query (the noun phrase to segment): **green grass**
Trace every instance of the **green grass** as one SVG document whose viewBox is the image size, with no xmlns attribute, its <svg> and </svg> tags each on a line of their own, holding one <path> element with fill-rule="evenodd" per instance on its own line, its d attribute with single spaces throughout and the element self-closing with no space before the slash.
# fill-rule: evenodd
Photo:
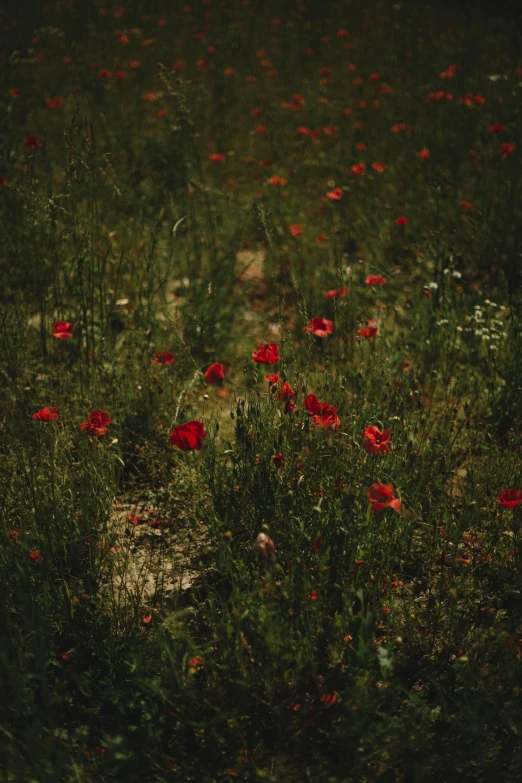
<svg viewBox="0 0 522 783">
<path fill-rule="evenodd" d="M 522 687 L 522 504 L 510 509 L 496 501 L 502 491 L 522 488 L 521 268 L 521 41 L 515 15 L 464 6 L 447 10 L 384 2 L 292 3 L 134 2 L 125 7 L 60 2 L 0 17 L 0 337 L 0 779 L 7 781 L 193 781 L 252 780 L 345 783 L 519 780 L 522 772 L 520 695 Z M 169 442 L 171 430 L 193 420 L 205 425 L 203 448 L 181 450 Z M 373 454 L 363 449 L 363 433 L 370 424 L 391 432 L 389 450 Z M 391 485 L 401 507 L 374 510 L 367 495 L 373 484 Z M 251 361 L 259 344 L 278 344 L 281 361 L 271 365 Z M 334 331 L 323 338 L 305 330 L 310 319 L 331 320 Z M 207 383 L 203 373 L 216 361 L 227 367 L 222 384 Z M 311 396 L 336 408 L 326 426 Z M 59 416 L 46 422 L 32 418 L 43 407 L 55 407 Z M 82 429 L 91 411 L 107 411 L 111 423 L 97 421 Z M 57 339 L 57 322 L 73 323 L 72 338 Z M 160 350 L 176 356 L 166 367 L 152 362 Z M 383 285 L 365 283 L 369 275 L 386 278 Z M 278 386 L 264 380 L 278 371 Z"/>
</svg>

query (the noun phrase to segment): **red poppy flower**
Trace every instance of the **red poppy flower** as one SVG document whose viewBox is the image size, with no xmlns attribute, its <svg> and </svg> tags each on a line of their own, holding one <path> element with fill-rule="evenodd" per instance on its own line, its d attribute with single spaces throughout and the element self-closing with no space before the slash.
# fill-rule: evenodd
<svg viewBox="0 0 522 783">
<path fill-rule="evenodd" d="M 160 110 L 159 109 L 157 116 L 162 119 L 167 117 L 169 114 L 169 110 L 165 108 Z"/>
<path fill-rule="evenodd" d="M 117 81 L 121 81 L 127 77 L 127 73 L 123 70 L 118 70 L 114 73 L 114 77 Z"/>
<path fill-rule="evenodd" d="M 403 216 L 399 216 L 395 221 L 396 225 L 402 226 L 403 225 L 407 225 L 408 223 L 409 222 L 407 217 Z"/>
<path fill-rule="evenodd" d="M 18 88 L 14 88 L 10 90 L 10 94 L 13 98 L 17 98 L 20 96 L 21 92 L 22 91 Z"/>
<path fill-rule="evenodd" d="M 379 173 L 383 173 L 387 168 L 387 165 L 381 162 L 376 162 L 372 163 L 372 168 Z"/>
<path fill-rule="evenodd" d="M 512 154 L 516 146 L 512 143 L 506 142 L 502 144 L 501 143 L 499 150 L 500 153 L 502 158 L 505 159 L 511 154 Z"/>
<path fill-rule="evenodd" d="M 279 350 L 279 346 L 276 344 L 261 344 L 252 354 L 252 361 L 258 363 L 262 363 L 270 365 L 274 364 L 280 361 Z"/>
<path fill-rule="evenodd" d="M 34 562 L 42 562 L 45 558 L 40 554 L 39 550 L 33 550 L 29 555 L 30 559 Z"/>
<path fill-rule="evenodd" d="M 33 135 L 27 135 L 24 140 L 24 145 L 30 149 L 37 149 L 42 147 L 42 143 L 37 136 Z"/>
<path fill-rule="evenodd" d="M 368 275 L 365 281 L 366 285 L 370 286 L 374 286 L 376 285 L 381 286 L 386 284 L 387 280 L 381 275 Z"/>
<path fill-rule="evenodd" d="M 281 186 L 281 187 L 287 184 L 287 180 L 286 178 L 275 175 L 268 180 L 268 183 L 274 186 Z"/>
<path fill-rule="evenodd" d="M 33 419 L 47 422 L 58 418 L 58 413 L 56 407 L 44 407 L 37 412 L 31 415 Z"/>
<path fill-rule="evenodd" d="M 380 454 L 384 455 L 389 452 L 389 446 L 391 439 L 391 433 L 389 429 L 381 431 L 372 424 L 364 429 L 363 434 L 363 440 L 362 445 L 366 453 L 374 455 Z"/>
<path fill-rule="evenodd" d="M 377 325 L 375 321 L 369 321 L 368 326 L 361 329 L 357 330 L 357 334 L 366 339 L 375 337 L 378 331 Z"/>
<path fill-rule="evenodd" d="M 264 555 L 271 555 L 275 554 L 275 546 L 273 540 L 269 536 L 264 533 L 260 533 L 257 537 L 256 541 L 256 545 L 260 552 Z"/>
<path fill-rule="evenodd" d="M 51 336 L 61 340 L 71 339 L 73 335 L 72 333 L 75 327 L 75 324 L 70 322 L 56 322 L 52 324 L 53 330 Z"/>
<path fill-rule="evenodd" d="M 344 116 L 348 117 L 352 115 L 352 110 L 348 108 L 344 108 L 343 111 Z"/>
<path fill-rule="evenodd" d="M 289 226 L 289 229 L 292 235 L 298 237 L 296 236 L 301 236 L 303 233 L 303 224 L 299 223 L 301 224 L 293 224 Z"/>
<path fill-rule="evenodd" d="M 207 434 L 201 421 L 193 420 L 185 424 L 180 425 L 173 429 L 170 434 L 170 445 L 174 446 L 183 451 L 194 450 L 201 450 L 202 446 Z"/>
<path fill-rule="evenodd" d="M 506 128 L 505 127 L 504 125 L 500 123 L 495 123 L 497 124 L 494 124 L 489 127 L 489 131 L 495 133 L 504 132 Z"/>
<path fill-rule="evenodd" d="M 297 134 L 303 136 L 309 135 L 310 131 L 308 127 L 304 126 L 299 126 L 297 129 Z"/>
<path fill-rule="evenodd" d="M 321 129 L 313 129 L 310 134 L 310 138 L 314 139 L 318 138 L 321 134 Z"/>
<path fill-rule="evenodd" d="M 57 96 L 51 98 L 47 100 L 46 104 L 49 109 L 54 109 L 62 107 L 64 103 L 64 98 L 62 97 Z"/>
<path fill-rule="evenodd" d="M 335 428 L 340 426 L 340 420 L 337 414 L 338 406 L 331 406 L 327 403 L 318 401 L 314 394 L 308 394 L 305 399 L 305 407 L 315 426 L 319 426 L 327 428 Z"/>
<path fill-rule="evenodd" d="M 394 496 L 394 490 L 392 485 L 377 483 L 369 487 L 367 496 L 372 510 L 373 511 L 377 512 L 389 507 L 397 511 L 401 508 L 401 501 Z"/>
<path fill-rule="evenodd" d="M 209 367 L 204 374 L 205 381 L 209 384 L 219 384 L 224 380 L 226 372 L 226 366 L 223 364 L 215 362 Z"/>
<path fill-rule="evenodd" d="M 324 542 L 321 536 L 319 536 L 313 543 L 311 549 L 312 552 L 321 551 L 324 545 Z"/>
<path fill-rule="evenodd" d="M 149 93 L 146 93 L 142 96 L 145 101 L 149 102 L 153 102 L 157 100 L 157 98 L 156 94 L 152 92 L 147 92 Z"/>
<path fill-rule="evenodd" d="M 136 60 L 133 60 L 129 62 L 129 67 L 133 69 L 137 69 L 141 67 L 141 62 Z"/>
<path fill-rule="evenodd" d="M 497 498 L 497 503 L 502 506 L 508 508 L 513 509 L 518 506 L 522 505 L 522 489 L 508 489 L 502 491 Z"/>
<path fill-rule="evenodd" d="M 269 386 L 272 386 L 273 384 L 277 384 L 279 379 L 279 374 L 277 373 L 273 373 L 268 375 L 267 374 L 264 378 L 269 384 Z"/>
<path fill-rule="evenodd" d="M 463 200 L 460 203 L 461 208 L 466 211 L 473 211 L 473 206 L 471 202 Z"/>
<path fill-rule="evenodd" d="M 328 241 L 328 237 L 323 233 L 321 233 L 316 236 L 314 241 L 318 244 Z"/>
<path fill-rule="evenodd" d="M 320 317 L 316 317 L 308 320 L 308 326 L 303 328 L 303 331 L 311 333 L 319 337 L 325 337 L 328 335 L 333 333 L 333 322 L 327 319 Z"/>
<path fill-rule="evenodd" d="M 331 191 L 326 194 L 327 198 L 334 201 L 338 201 L 342 199 L 343 193 L 342 188 L 338 187 Z"/>
<path fill-rule="evenodd" d="M 101 78 L 110 78 L 112 77 L 112 73 L 110 70 L 106 69 L 103 69 L 99 71 L 98 76 Z"/>
<path fill-rule="evenodd" d="M 97 437 L 99 438 L 105 435 L 111 422 L 111 417 L 106 411 L 100 410 L 95 410 L 88 414 L 88 420 L 80 425 L 81 431 L 86 433 L 89 437 Z"/>
<path fill-rule="evenodd" d="M 214 153 L 209 156 L 209 160 L 213 162 L 224 162 L 226 158 L 226 155 L 222 153 Z"/>
<path fill-rule="evenodd" d="M 285 462 L 283 453 L 279 453 L 281 454 L 274 455 L 272 459 L 277 468 L 280 468 L 284 466 Z"/>
<path fill-rule="evenodd" d="M 406 127 L 405 123 L 401 122 L 394 125 L 391 130 L 396 133 L 403 131 L 407 128 Z"/>
<path fill-rule="evenodd" d="M 153 359 L 151 359 L 151 362 L 156 364 L 160 366 L 167 366 L 175 361 L 175 356 L 171 352 L 165 351 L 158 351 Z"/>
<path fill-rule="evenodd" d="M 351 170 L 352 176 L 362 176 L 364 175 L 366 170 L 366 166 L 364 163 L 360 162 L 351 166 Z"/>
<path fill-rule="evenodd" d="M 334 289 L 330 290 L 325 293 L 325 298 L 329 300 L 343 298 L 349 293 L 349 289 L 346 285 L 341 289 Z"/>
<path fill-rule="evenodd" d="M 430 158 L 431 157 L 431 153 L 430 152 L 427 148 L 424 148 L 418 152 L 418 158 L 422 160 L 426 160 Z"/>
<path fill-rule="evenodd" d="M 282 386 L 278 389 L 277 393 L 276 398 L 281 401 L 288 402 L 295 397 L 295 391 L 291 386 L 288 381 L 285 381 Z"/>
</svg>

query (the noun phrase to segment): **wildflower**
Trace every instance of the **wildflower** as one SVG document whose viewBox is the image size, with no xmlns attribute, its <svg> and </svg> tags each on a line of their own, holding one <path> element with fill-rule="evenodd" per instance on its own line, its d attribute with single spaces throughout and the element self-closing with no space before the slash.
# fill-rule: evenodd
<svg viewBox="0 0 522 783">
<path fill-rule="evenodd" d="M 19 88 L 14 88 L 10 90 L 10 93 L 11 97 L 16 98 L 20 97 L 21 91 Z"/>
<path fill-rule="evenodd" d="M 235 69 L 231 67 L 224 69 L 224 75 L 227 76 L 231 76 L 235 74 Z"/>
<path fill-rule="evenodd" d="M 320 535 L 313 543 L 311 549 L 312 552 L 314 552 L 322 550 L 324 545 L 324 541 Z"/>
<path fill-rule="evenodd" d="M 226 368 L 224 364 L 219 363 L 215 362 L 208 368 L 204 374 L 205 381 L 209 384 L 219 384 L 224 380 L 226 372 Z"/>
<path fill-rule="evenodd" d="M 276 344 L 261 344 L 252 354 L 252 361 L 258 363 L 262 363 L 270 365 L 274 364 L 280 361 L 279 350 L 279 346 Z"/>
<path fill-rule="evenodd" d="M 328 241 L 328 237 L 323 233 L 321 232 L 314 238 L 315 243 L 320 244 L 324 242 Z"/>
<path fill-rule="evenodd" d="M 143 100 L 150 102 L 153 102 L 157 100 L 157 98 L 156 94 L 152 92 L 148 92 L 143 95 Z"/>
<path fill-rule="evenodd" d="M 137 60 L 133 60 L 129 62 L 129 67 L 133 69 L 137 69 L 141 67 L 141 62 Z"/>
<path fill-rule="evenodd" d="M 307 597 L 308 600 L 312 601 L 316 601 L 317 599 L 317 592 L 316 590 L 312 590 Z"/>
<path fill-rule="evenodd" d="M 146 625 L 150 625 L 152 621 L 152 616 L 150 613 L 146 613 L 146 614 L 142 616 L 142 623 Z"/>
<path fill-rule="evenodd" d="M 157 116 L 161 119 L 165 118 L 168 116 L 169 112 L 169 110 L 165 108 L 160 110 L 159 109 Z"/>
<path fill-rule="evenodd" d="M 370 425 L 364 429 L 362 446 L 366 453 L 374 455 L 380 454 L 384 455 L 389 452 L 389 446 L 391 439 L 391 433 L 388 428 L 381 432 L 375 425 Z"/>
<path fill-rule="evenodd" d="M 47 422 L 58 418 L 58 413 L 56 407 L 44 407 L 37 412 L 32 414 L 33 419 Z"/>
<path fill-rule="evenodd" d="M 342 188 L 338 187 L 331 191 L 326 194 L 327 198 L 328 198 L 333 201 L 338 201 L 342 199 L 343 193 Z"/>
<path fill-rule="evenodd" d="M 97 437 L 99 438 L 105 435 L 111 422 L 111 417 L 106 411 L 100 410 L 96 410 L 89 413 L 87 421 L 81 424 L 80 427 L 81 431 L 86 433 L 89 437 Z"/>
<path fill-rule="evenodd" d="M 308 127 L 304 126 L 299 126 L 297 129 L 297 134 L 302 136 L 306 136 L 310 134 L 310 131 Z"/>
<path fill-rule="evenodd" d="M 509 155 L 513 153 L 515 146 L 513 143 L 505 142 L 500 145 L 499 151 L 503 159 L 506 159 Z"/>
<path fill-rule="evenodd" d="M 174 446 L 183 451 L 194 450 L 201 450 L 207 434 L 201 421 L 193 420 L 185 424 L 180 425 L 173 429 L 170 434 L 170 445 Z"/>
<path fill-rule="evenodd" d="M 405 123 L 401 122 L 396 124 L 390 129 L 395 133 L 397 133 L 405 130 L 407 128 L 406 127 Z"/>
<path fill-rule="evenodd" d="M 49 109 L 54 109 L 62 107 L 64 103 L 64 101 L 63 97 L 56 96 L 51 98 L 47 100 L 46 104 Z"/>
<path fill-rule="evenodd" d="M 369 286 L 374 286 L 376 285 L 381 286 L 386 284 L 387 280 L 381 275 L 368 275 L 364 283 Z"/>
<path fill-rule="evenodd" d="M 289 226 L 289 229 L 291 233 L 294 237 L 301 236 L 303 233 L 303 224 L 299 223 L 301 224 L 293 224 Z"/>
<path fill-rule="evenodd" d="M 473 206 L 471 202 L 464 200 L 460 202 L 460 204 L 461 208 L 466 211 L 473 211 Z"/>
<path fill-rule="evenodd" d="M 369 487 L 367 496 L 372 510 L 373 511 L 377 512 L 389 507 L 397 511 L 401 508 L 401 501 L 394 496 L 394 490 L 392 485 L 377 483 Z"/>
<path fill-rule="evenodd" d="M 70 339 L 73 335 L 72 333 L 75 327 L 75 324 L 70 322 L 54 322 L 52 325 L 53 331 L 51 335 L 56 338 L 62 340 Z"/>
<path fill-rule="evenodd" d="M 118 70 L 114 73 L 114 77 L 117 81 L 121 81 L 127 77 L 127 73 L 123 70 Z"/>
<path fill-rule="evenodd" d="M 274 186 L 279 186 L 281 187 L 286 185 L 287 184 L 287 180 L 286 178 L 275 175 L 268 180 L 268 183 Z"/>
<path fill-rule="evenodd" d="M 424 148 L 419 151 L 417 155 L 419 159 L 423 160 L 427 160 L 431 157 L 431 153 L 430 152 L 427 148 Z"/>
<path fill-rule="evenodd" d="M 321 129 L 315 129 L 311 131 L 310 136 L 311 139 L 315 139 L 319 137 L 321 134 Z"/>
<path fill-rule="evenodd" d="M 285 414 L 293 413 L 296 409 L 294 404 L 292 400 L 295 396 L 295 392 L 287 380 L 282 384 L 282 387 L 278 389 L 276 397 L 277 400 L 285 402 L 284 411 Z"/>
<path fill-rule="evenodd" d="M 226 158 L 226 155 L 222 153 L 214 153 L 209 156 L 209 160 L 213 162 L 224 162 Z"/>
<path fill-rule="evenodd" d="M 101 78 L 105 78 L 107 79 L 112 77 L 112 72 L 107 69 L 103 69 L 98 72 L 98 76 Z"/>
<path fill-rule="evenodd" d="M 156 364 L 160 366 L 167 366 L 175 361 L 175 356 L 171 352 L 165 351 L 158 351 L 153 359 L 151 359 L 151 362 Z"/>
<path fill-rule="evenodd" d="M 518 506 L 522 505 L 522 489 L 507 489 L 502 491 L 496 499 L 498 504 L 504 507 L 508 508 L 513 509 Z"/>
<path fill-rule="evenodd" d="M 351 109 L 347 108 L 346 108 L 344 109 L 343 110 L 343 115 L 347 117 L 350 117 L 352 114 L 353 113 Z"/>
<path fill-rule="evenodd" d="M 364 175 L 366 170 L 366 165 L 362 162 L 357 163 L 351 166 L 351 170 L 352 176 L 362 176 Z"/>
<path fill-rule="evenodd" d="M 267 374 L 264 378 L 269 384 L 269 386 L 272 386 L 273 384 L 277 384 L 279 379 L 279 374 L 277 373 L 273 373 L 268 375 Z"/>
<path fill-rule="evenodd" d="M 37 149 L 42 147 L 42 143 L 37 136 L 33 135 L 29 135 L 24 138 L 24 145 L 30 149 Z"/>
<path fill-rule="evenodd" d="M 264 556 L 271 555 L 275 553 L 275 546 L 273 540 L 269 536 L 264 533 L 260 533 L 257 537 L 256 541 L 256 545 L 259 550 Z"/>
<path fill-rule="evenodd" d="M 336 289 L 328 290 L 325 294 L 325 298 L 329 300 L 343 298 L 349 293 L 349 289 L 346 285 L 341 289 Z"/>
<path fill-rule="evenodd" d="M 308 394 L 305 399 L 305 407 L 315 426 L 319 426 L 327 428 L 335 428 L 341 425 L 340 419 L 337 414 L 338 406 L 331 406 L 325 402 L 320 402 L 314 394 Z"/>
<path fill-rule="evenodd" d="M 502 123 L 497 123 L 490 126 L 489 129 L 490 132 L 495 133 L 504 132 L 506 128 L 505 127 Z"/>
<path fill-rule="evenodd" d="M 42 562 L 45 558 L 40 554 L 39 550 L 36 549 L 30 553 L 29 556 L 32 561 L 36 563 Z"/>
<path fill-rule="evenodd" d="M 284 466 L 285 462 L 283 453 L 278 453 L 280 454 L 274 455 L 272 459 L 277 468 L 280 468 Z"/>
<path fill-rule="evenodd" d="M 368 322 L 368 326 L 361 329 L 357 330 L 357 334 L 366 339 L 375 337 L 378 331 L 377 323 L 372 320 Z"/>
<path fill-rule="evenodd" d="M 303 328 L 304 332 L 312 333 L 319 337 L 325 337 L 328 335 L 333 333 L 333 322 L 327 319 L 320 317 L 316 317 L 308 320 L 308 326 Z"/>
<path fill-rule="evenodd" d="M 372 162 L 372 167 L 375 171 L 379 173 L 383 173 L 387 168 L 387 165 L 381 162 L 374 162 L 373 164 Z"/>
</svg>

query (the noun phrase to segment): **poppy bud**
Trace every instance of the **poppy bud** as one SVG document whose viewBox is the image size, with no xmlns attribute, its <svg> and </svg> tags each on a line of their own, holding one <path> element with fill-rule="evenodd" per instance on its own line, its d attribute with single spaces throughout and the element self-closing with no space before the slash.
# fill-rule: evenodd
<svg viewBox="0 0 522 783">
<path fill-rule="evenodd" d="M 260 533 L 257 537 L 256 541 L 256 545 L 260 552 L 265 556 L 269 554 L 271 555 L 275 553 L 275 548 L 273 540 L 268 536 L 264 533 Z"/>
</svg>

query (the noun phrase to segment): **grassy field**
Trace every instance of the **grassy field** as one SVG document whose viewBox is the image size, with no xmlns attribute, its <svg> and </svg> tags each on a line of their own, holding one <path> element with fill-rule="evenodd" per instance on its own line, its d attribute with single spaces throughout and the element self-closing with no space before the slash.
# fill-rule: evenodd
<svg viewBox="0 0 522 783">
<path fill-rule="evenodd" d="M 384 0 L 317 2 L 129 0 L 127 5 L 64 1 L 0 11 L 0 780 L 18 783 L 266 780 L 275 783 L 438 783 L 442 781 L 519 781 L 522 777 L 522 298 L 522 35 L 516 15 L 471 3 L 444 8 Z"/>
</svg>

